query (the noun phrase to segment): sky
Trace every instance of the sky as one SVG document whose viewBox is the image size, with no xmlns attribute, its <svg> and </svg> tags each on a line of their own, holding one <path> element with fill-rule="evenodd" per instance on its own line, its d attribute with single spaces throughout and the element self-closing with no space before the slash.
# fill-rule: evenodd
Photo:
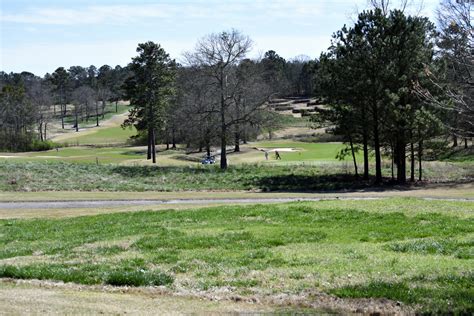
<svg viewBox="0 0 474 316">
<path fill-rule="evenodd" d="M 332 34 L 345 24 L 350 25 L 356 20 L 357 13 L 367 8 L 367 0 L 168 0 L 0 0 L 0 70 L 10 72 L 28 71 L 40 76 L 61 66 L 67 68 L 73 65 L 87 66 L 116 65 L 127 65 L 136 53 L 137 44 L 150 40 L 159 43 L 172 57 L 180 61 L 184 52 L 193 50 L 198 40 L 207 34 L 219 32 L 233 28 L 249 36 L 254 44 L 249 57 L 257 58 L 271 49 L 288 60 L 300 55 L 316 58 L 329 47 Z M 413 0 L 412 12 L 427 16 L 434 21 L 434 12 L 440 0 L 426 0 L 422 2 Z"/>
</svg>

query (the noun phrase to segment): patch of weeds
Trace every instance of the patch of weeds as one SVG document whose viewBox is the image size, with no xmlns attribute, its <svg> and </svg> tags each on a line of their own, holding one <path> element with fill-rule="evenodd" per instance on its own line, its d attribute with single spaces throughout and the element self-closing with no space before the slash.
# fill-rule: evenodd
<svg viewBox="0 0 474 316">
<path fill-rule="evenodd" d="M 207 276 L 210 277 L 217 277 L 221 274 L 220 273 L 219 269 L 215 268 L 207 272 Z"/>
<path fill-rule="evenodd" d="M 345 254 L 347 258 L 357 260 L 366 260 L 367 258 L 367 256 L 363 254 L 358 251 L 351 249 L 347 250 L 346 249 L 343 253 Z"/>
<path fill-rule="evenodd" d="M 25 245 L 20 246 L 19 244 L 18 247 L 4 249 L 0 250 L 0 259 L 13 258 L 11 257 L 26 256 L 31 255 L 33 254 L 33 250 L 29 247 Z"/>
<path fill-rule="evenodd" d="M 165 273 L 158 271 L 149 271 L 141 269 L 136 270 L 120 269 L 107 273 L 104 279 L 104 283 L 116 286 L 159 286 L 172 284 L 174 281 L 173 277 Z"/>
<path fill-rule="evenodd" d="M 241 288 L 245 288 L 254 287 L 260 285 L 261 282 L 259 280 L 255 279 L 237 279 L 226 283 L 228 284 L 228 285 Z"/>
<path fill-rule="evenodd" d="M 299 272 L 294 271 L 290 273 L 289 276 L 290 279 L 299 280 L 304 279 L 304 275 L 303 274 Z"/>
<path fill-rule="evenodd" d="M 31 265 L 18 267 L 11 265 L 5 265 L 0 267 L 0 277 L 21 279 L 57 280 L 67 282 L 72 282 L 82 284 L 97 284 L 102 282 L 99 276 L 104 267 L 100 265 L 84 265 L 80 267 L 70 265 L 52 264 L 38 264 L 36 265 Z"/>
<path fill-rule="evenodd" d="M 225 280 L 210 280 L 202 281 L 199 283 L 199 287 L 204 290 L 208 290 L 212 288 L 221 287 L 226 287 L 228 286 L 238 288 L 249 288 L 257 286 L 261 284 L 262 283 L 258 280 L 254 279 L 247 279 L 235 278 L 237 279 Z"/>
<path fill-rule="evenodd" d="M 450 275 L 428 279 L 424 276 L 422 282 L 415 277 L 415 279 L 398 282 L 393 282 L 374 281 L 368 284 L 349 286 L 333 289 L 328 292 L 342 298 L 384 298 L 401 301 L 407 304 L 420 304 L 422 307 L 421 312 L 431 314 L 453 314 L 472 315 L 474 312 L 474 304 L 472 299 L 474 296 L 474 273 L 470 273 L 465 275 Z"/>
<path fill-rule="evenodd" d="M 170 270 L 171 271 L 175 273 L 185 273 L 187 272 L 189 268 L 187 264 L 184 262 L 178 262 L 178 263 L 171 267 Z"/>
<path fill-rule="evenodd" d="M 430 254 L 453 255 L 460 259 L 474 259 L 474 240 L 464 241 L 460 241 L 445 239 L 434 239 L 430 238 L 428 239 L 420 239 L 404 242 L 393 243 L 386 246 L 386 249 L 396 252 L 424 254 Z"/>
<path fill-rule="evenodd" d="M 269 250 L 265 249 L 255 249 L 257 250 L 252 250 L 248 252 L 247 253 L 248 258 L 251 259 L 263 259 L 271 256 L 272 254 Z"/>
</svg>

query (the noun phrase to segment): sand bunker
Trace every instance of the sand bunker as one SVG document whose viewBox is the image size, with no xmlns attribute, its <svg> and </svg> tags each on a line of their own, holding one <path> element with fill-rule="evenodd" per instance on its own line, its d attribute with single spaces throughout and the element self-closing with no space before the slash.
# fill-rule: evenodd
<svg viewBox="0 0 474 316">
<path fill-rule="evenodd" d="M 273 152 L 277 151 L 282 152 L 294 152 L 301 151 L 300 149 L 294 148 L 256 148 L 261 151 Z"/>
</svg>

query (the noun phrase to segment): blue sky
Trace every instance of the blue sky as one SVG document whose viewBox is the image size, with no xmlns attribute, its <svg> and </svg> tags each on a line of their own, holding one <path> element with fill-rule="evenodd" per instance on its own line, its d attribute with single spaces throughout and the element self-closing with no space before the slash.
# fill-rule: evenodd
<svg viewBox="0 0 474 316">
<path fill-rule="evenodd" d="M 300 55 L 306 55 L 314 59 L 329 46 L 331 35 L 345 24 L 351 24 L 358 12 L 367 7 L 367 0 L 321 0 L 174 0 L 155 1 L 147 0 L 77 0 L 73 1 L 59 0 L 0 0 L 0 45 L 1 49 L 0 70 L 17 72 L 29 71 L 39 75 L 54 71 L 58 67 L 101 65 L 126 65 L 134 55 L 138 43 L 150 40 L 160 43 L 171 56 L 179 61 L 183 52 L 192 50 L 197 40 L 207 34 L 234 28 L 253 38 L 254 44 L 250 57 L 258 57 L 271 48 L 287 59 Z M 433 18 L 439 0 L 424 0 L 420 9 L 420 1 L 414 1 L 411 10 Z"/>
</svg>

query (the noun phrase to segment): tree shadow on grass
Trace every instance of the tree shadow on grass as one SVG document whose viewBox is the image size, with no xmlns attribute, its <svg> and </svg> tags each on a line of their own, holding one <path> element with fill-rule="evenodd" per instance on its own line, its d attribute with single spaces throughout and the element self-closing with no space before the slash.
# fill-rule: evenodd
<svg viewBox="0 0 474 316">
<path fill-rule="evenodd" d="M 266 176 L 258 179 L 247 184 L 251 186 L 255 186 L 263 191 L 335 191 L 346 190 L 365 189 L 371 186 L 372 181 L 363 181 L 353 175 L 345 174 L 331 174 L 327 175 L 284 175 Z"/>
<path fill-rule="evenodd" d="M 307 192 L 332 192 L 336 193 L 343 192 L 347 193 L 354 192 L 381 192 L 389 190 L 405 191 L 427 187 L 428 183 L 413 183 L 401 184 L 394 180 L 388 177 L 384 178 L 381 184 L 375 184 L 375 177 L 371 176 L 368 180 L 364 180 L 360 177 L 354 175 L 342 173 L 318 175 L 279 175 L 262 177 L 254 181 L 247 183 L 249 186 L 253 186 L 265 192 L 274 191 Z M 449 187 L 450 185 L 454 187 L 460 183 L 444 183 L 439 185 L 430 184 L 430 187 L 434 188 L 438 186 Z"/>
<path fill-rule="evenodd" d="M 388 190 L 406 191 L 423 188 L 454 187 L 460 184 L 459 182 L 453 183 L 441 183 L 437 184 L 421 182 L 401 185 L 390 178 L 384 178 L 382 184 L 375 186 L 375 177 L 371 176 L 368 180 L 364 180 L 360 177 L 345 173 L 315 174 L 311 171 L 286 169 L 282 168 L 281 170 L 274 168 L 269 169 L 253 168 L 230 168 L 226 171 L 221 170 L 215 165 L 197 166 L 113 166 L 109 171 L 126 178 L 148 178 L 160 176 L 170 176 L 168 181 L 176 181 L 184 178 L 191 182 L 181 183 L 182 189 L 186 190 L 189 183 L 194 182 L 204 183 L 198 188 L 203 190 L 210 189 L 234 189 L 259 190 L 264 192 L 277 191 L 300 192 L 382 192 Z"/>
</svg>

